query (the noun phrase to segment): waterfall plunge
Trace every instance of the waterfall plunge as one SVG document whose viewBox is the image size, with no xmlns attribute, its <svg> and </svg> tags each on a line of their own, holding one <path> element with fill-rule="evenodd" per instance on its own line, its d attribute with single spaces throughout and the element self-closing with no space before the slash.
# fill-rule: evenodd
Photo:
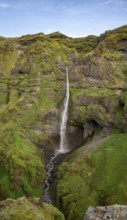
<svg viewBox="0 0 127 220">
<path fill-rule="evenodd" d="M 70 94 L 69 93 L 69 81 L 68 72 L 68 68 L 66 68 L 66 97 L 65 97 L 63 109 L 61 117 L 60 135 L 60 144 L 59 153 L 66 153 L 68 150 L 69 152 L 69 150 L 66 143 L 67 142 L 66 139 L 66 130 L 68 117 L 68 113 L 69 99 Z"/>
<path fill-rule="evenodd" d="M 64 102 L 63 110 L 61 115 L 61 119 L 60 134 L 60 145 L 59 150 L 57 150 L 55 151 L 53 156 L 52 156 L 50 161 L 47 165 L 47 170 L 48 168 L 47 174 L 47 178 L 44 185 L 44 195 L 43 197 L 44 201 L 50 204 L 52 204 L 52 199 L 50 195 L 50 181 L 54 167 L 55 161 L 58 155 L 61 154 L 67 153 L 69 150 L 67 146 L 66 134 L 66 130 L 68 117 L 68 113 L 69 99 L 69 81 L 68 72 L 68 68 L 66 68 L 66 96 Z"/>
</svg>

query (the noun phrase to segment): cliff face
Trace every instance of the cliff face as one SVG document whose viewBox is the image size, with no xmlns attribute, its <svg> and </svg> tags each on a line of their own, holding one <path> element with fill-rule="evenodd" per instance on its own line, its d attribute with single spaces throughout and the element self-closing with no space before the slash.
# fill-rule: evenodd
<svg viewBox="0 0 127 220">
<path fill-rule="evenodd" d="M 97 45 L 96 37 L 90 37 L 91 41 L 83 39 L 71 39 L 59 33 L 55 33 L 51 35 L 47 36 L 41 34 L 34 35 L 30 35 L 19 38 L 12 39 L 0 38 L 0 102 L 1 106 L 0 113 L 0 148 L 1 154 L 0 158 L 1 166 L 1 171 L 0 194 L 1 198 L 23 196 L 21 195 L 27 194 L 40 195 L 40 185 L 46 177 L 44 165 L 42 147 L 51 150 L 59 147 L 59 134 L 60 114 L 64 98 L 65 92 L 64 88 L 65 84 L 65 67 L 68 66 L 71 70 L 71 74 L 73 78 L 73 67 L 78 59 L 78 54 L 77 50 L 81 49 L 84 52 L 83 48 L 87 48 L 87 52 Z M 39 150 L 36 146 L 40 146 Z"/>
<path fill-rule="evenodd" d="M 92 121 L 97 122 L 95 123 L 103 128 L 106 127 L 108 128 L 113 127 L 120 129 L 126 130 L 127 126 L 126 121 L 126 87 L 127 89 L 126 81 L 126 77 L 127 65 L 126 61 L 127 57 L 127 32 L 126 27 L 123 29 L 119 29 L 115 31 L 111 32 L 107 32 L 100 41 L 97 47 L 86 56 L 78 59 L 78 63 L 74 67 L 74 71 L 72 79 L 70 79 L 71 83 L 71 88 L 73 108 L 74 108 L 73 113 L 71 117 L 72 122 L 83 125 L 83 126 Z M 84 128 L 84 132 L 85 130 L 88 128 Z"/>
<path fill-rule="evenodd" d="M 127 83 L 127 25 L 115 30 L 107 32 L 99 37 L 93 36 L 82 38 L 73 39 L 57 32 L 49 35 L 45 35 L 41 33 L 34 35 L 29 35 L 18 38 L 9 39 L 0 37 L 0 138 L 0 174 L 1 178 L 0 183 L 0 198 L 4 199 L 8 197 L 16 198 L 25 194 L 39 196 L 40 194 L 40 184 L 45 180 L 44 156 L 43 149 L 53 150 L 59 147 L 59 137 L 60 115 L 65 94 L 65 69 L 67 65 L 69 69 L 70 91 L 71 98 L 70 99 L 68 129 L 67 134 L 70 149 L 76 148 L 84 144 L 88 139 L 97 134 L 107 135 L 112 132 L 126 132 L 127 128 Z M 74 219 L 73 215 L 67 219 Z M 62 202 L 62 207 L 67 205 Z M 87 207 L 81 209 L 85 211 Z"/>
</svg>

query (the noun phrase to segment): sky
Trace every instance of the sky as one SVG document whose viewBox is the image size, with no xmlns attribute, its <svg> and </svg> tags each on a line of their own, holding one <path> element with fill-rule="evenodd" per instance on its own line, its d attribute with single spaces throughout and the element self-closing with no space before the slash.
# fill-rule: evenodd
<svg viewBox="0 0 127 220">
<path fill-rule="evenodd" d="M 99 35 L 107 30 L 114 29 L 123 25 L 127 24 L 127 0 L 0 0 L 0 36 L 10 37 L 23 36 L 21 35 L 41 33 L 40 32 L 47 34 L 58 31 L 68 36 L 73 37 L 84 37 L 92 34 Z"/>
</svg>

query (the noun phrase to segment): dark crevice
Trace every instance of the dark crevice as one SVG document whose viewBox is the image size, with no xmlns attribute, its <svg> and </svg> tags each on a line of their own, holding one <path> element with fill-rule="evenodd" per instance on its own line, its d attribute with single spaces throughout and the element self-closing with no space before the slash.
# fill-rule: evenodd
<svg viewBox="0 0 127 220">
<path fill-rule="evenodd" d="M 6 100 L 6 104 L 8 104 L 10 100 L 10 86 L 8 82 L 7 87 L 7 89 L 6 94 L 7 92 Z"/>
<path fill-rule="evenodd" d="M 121 52 L 123 54 L 127 54 L 127 50 L 122 48 L 117 51 Z"/>
<path fill-rule="evenodd" d="M 84 138 L 86 142 L 87 140 L 93 138 L 93 136 L 98 129 L 99 129 L 99 130 L 103 128 L 99 125 L 99 123 L 93 119 L 90 120 L 85 124 L 84 129 Z"/>
<path fill-rule="evenodd" d="M 16 74 L 21 75 L 19 74 L 23 75 L 26 75 L 27 74 L 25 69 L 23 68 L 17 69 L 19 68 L 15 68 L 12 73 L 12 74 Z"/>
<path fill-rule="evenodd" d="M 127 42 L 127 38 L 123 38 L 122 37 L 121 42 Z"/>
<path fill-rule="evenodd" d="M 123 100 L 119 100 L 119 106 L 122 108 L 124 108 L 125 104 Z"/>
</svg>

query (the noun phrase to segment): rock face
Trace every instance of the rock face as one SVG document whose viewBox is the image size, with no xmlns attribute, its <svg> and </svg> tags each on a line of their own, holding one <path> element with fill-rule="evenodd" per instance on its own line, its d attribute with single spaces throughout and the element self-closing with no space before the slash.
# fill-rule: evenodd
<svg viewBox="0 0 127 220">
<path fill-rule="evenodd" d="M 106 206 L 93 208 L 94 207 L 89 207 L 85 215 L 84 220 L 108 220 L 106 219 L 113 220 L 126 220 L 127 218 L 127 206 L 119 205 L 114 205 L 110 206 Z"/>
</svg>

